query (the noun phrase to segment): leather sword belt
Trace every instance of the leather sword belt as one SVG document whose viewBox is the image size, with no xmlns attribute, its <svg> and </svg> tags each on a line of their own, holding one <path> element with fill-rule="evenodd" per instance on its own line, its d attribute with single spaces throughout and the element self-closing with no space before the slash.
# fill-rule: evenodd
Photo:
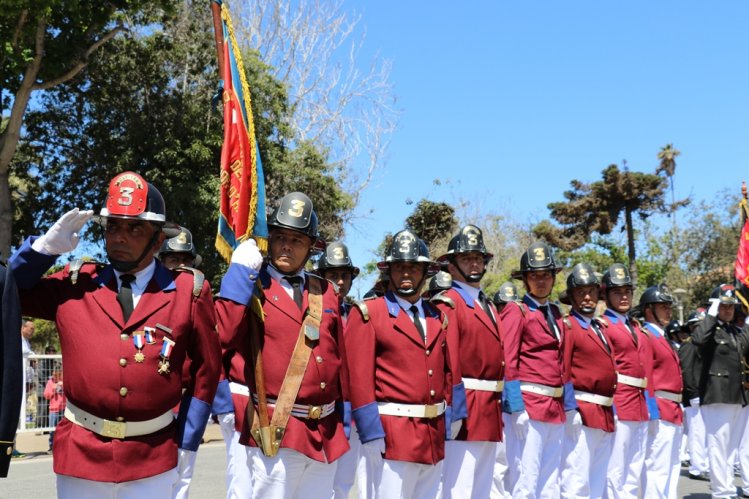
<svg viewBox="0 0 749 499">
<path fill-rule="evenodd" d="M 104 437 L 120 439 L 132 437 L 152 434 L 166 427 L 173 422 L 175 418 L 173 412 L 169 411 L 155 418 L 144 421 L 132 421 L 128 422 L 120 421 L 113 421 L 98 417 L 83 410 L 68 401 L 63 415 L 70 421 L 91 431 Z"/>
<path fill-rule="evenodd" d="M 607 407 L 613 406 L 613 397 L 609 397 L 583 391 L 575 390 L 574 395 L 576 400 L 583 401 Z"/>
<path fill-rule="evenodd" d="M 638 378 L 625 375 L 617 372 L 617 381 L 624 384 L 642 389 L 647 388 L 647 378 Z"/>
<path fill-rule="evenodd" d="M 677 393 L 661 390 L 655 390 L 654 395 L 658 398 L 669 400 L 677 403 L 681 403 L 682 399 L 682 393 Z"/>
<path fill-rule="evenodd" d="M 335 411 L 335 402 L 331 402 L 323 405 L 315 405 L 295 404 L 292 406 L 291 415 L 301 418 L 317 420 L 328 416 Z M 269 397 L 267 399 L 267 406 L 274 408 L 277 400 Z M 256 395 L 252 393 L 253 400 L 257 405 L 258 399 Z"/>
<path fill-rule="evenodd" d="M 393 416 L 425 418 L 434 419 L 441 415 L 446 411 L 447 405 L 445 401 L 435 404 L 422 405 L 414 404 L 404 404 L 384 402 L 378 402 L 378 410 L 380 414 Z"/>
<path fill-rule="evenodd" d="M 461 378 L 465 388 L 473 390 L 493 392 L 502 392 L 504 385 L 504 381 L 500 380 L 487 380 L 468 378 Z"/>
<path fill-rule="evenodd" d="M 234 394 L 242 395 L 247 397 L 251 396 L 250 395 L 249 387 L 245 385 L 235 382 L 230 382 L 229 384 L 230 392 Z"/>
<path fill-rule="evenodd" d="M 520 381 L 520 390 L 526 392 L 532 393 L 544 396 L 556 398 L 563 396 L 563 387 L 554 387 L 536 383 L 530 382 L 526 382 Z"/>
</svg>

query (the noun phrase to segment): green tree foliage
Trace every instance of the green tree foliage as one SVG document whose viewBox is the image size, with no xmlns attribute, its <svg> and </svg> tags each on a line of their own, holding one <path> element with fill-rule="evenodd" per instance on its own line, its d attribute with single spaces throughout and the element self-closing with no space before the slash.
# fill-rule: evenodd
<svg viewBox="0 0 749 499">
<path fill-rule="evenodd" d="M 3 46 L 0 55 L 0 73 L 2 79 L 0 97 L 3 121 L 0 131 L 0 252 L 7 254 L 10 248 L 13 214 L 11 199 L 17 199 L 10 191 L 10 165 L 18 146 L 25 115 L 33 92 L 51 89 L 76 77 L 84 70 L 103 46 L 128 29 L 147 25 L 157 20 L 174 5 L 174 0 L 147 1 L 143 0 L 115 0 L 104 2 L 74 2 L 59 0 L 3 0 L 0 4 L 0 31 L 3 35 Z"/>
<path fill-rule="evenodd" d="M 30 161 L 16 160 L 13 168 L 33 186 L 35 195 L 25 197 L 23 209 L 36 214 L 36 226 L 48 226 L 63 212 L 75 206 L 99 210 L 105 198 L 108 182 L 118 171 L 135 170 L 159 188 L 166 200 L 168 218 L 191 229 L 204 262 L 203 268 L 215 285 L 224 265 L 214 248 L 218 208 L 218 174 L 223 136 L 221 109 L 211 108 L 218 78 L 210 14 L 204 2 L 186 2 L 178 8 L 175 15 L 137 36 L 118 38 L 104 48 L 86 73 L 44 95 L 40 111 L 29 114 L 23 158 L 34 158 Z M 310 194 L 321 222 L 323 234 L 330 239 L 341 236 L 341 214 L 352 206 L 350 200 L 330 176 L 334 167 L 327 162 L 326 154 L 307 142 L 289 147 L 288 102 L 285 88 L 270 73 L 254 52 L 246 52 L 244 61 L 251 90 L 256 133 L 264 169 L 269 209 L 288 191 L 300 190 Z M 98 237 L 96 229 L 84 233 L 90 242 Z"/>
<path fill-rule="evenodd" d="M 589 242 L 592 234 L 606 235 L 611 233 L 622 218 L 627 237 L 627 245 L 630 271 L 635 282 L 637 282 L 636 254 L 634 217 L 645 220 L 654 213 L 664 213 L 668 211 L 664 203 L 664 196 L 667 180 L 659 175 L 628 171 L 626 166 L 622 169 L 612 164 L 603 170 L 601 180 L 590 183 L 585 183 L 579 180 L 571 180 L 572 189 L 563 193 L 567 201 L 549 203 L 552 218 L 563 226 L 558 227 L 547 221 L 543 221 L 534 228 L 535 235 L 564 250 L 570 250 L 578 248 Z"/>
<path fill-rule="evenodd" d="M 447 204 L 442 202 L 435 202 L 423 199 L 417 203 L 412 214 L 406 219 L 405 224 L 406 228 L 410 229 L 426 242 L 431 251 L 437 249 L 434 246 L 449 239 L 456 230 L 458 226 L 454 208 Z"/>
</svg>

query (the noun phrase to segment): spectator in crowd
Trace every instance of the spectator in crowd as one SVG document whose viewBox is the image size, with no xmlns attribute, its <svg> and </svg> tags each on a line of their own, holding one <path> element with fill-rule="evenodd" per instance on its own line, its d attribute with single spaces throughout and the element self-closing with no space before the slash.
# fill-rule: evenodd
<svg viewBox="0 0 749 499">
<path fill-rule="evenodd" d="M 44 391 L 44 398 L 49 401 L 49 421 L 48 425 L 51 429 L 49 437 L 49 451 L 52 451 L 55 430 L 54 429 L 59 421 L 65 408 L 66 400 L 63 389 L 63 381 L 62 366 L 57 364 L 48 379 Z"/>
</svg>

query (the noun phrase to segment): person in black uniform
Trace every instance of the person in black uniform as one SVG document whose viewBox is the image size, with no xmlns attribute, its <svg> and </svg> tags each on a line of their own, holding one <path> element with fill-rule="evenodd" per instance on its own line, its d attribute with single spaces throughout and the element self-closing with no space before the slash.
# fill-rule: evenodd
<svg viewBox="0 0 749 499">
<path fill-rule="evenodd" d="M 4 264 L 0 261 L 0 329 L 2 337 L 2 362 L 0 366 L 0 477 L 7 477 L 20 412 L 23 387 L 21 343 L 21 314 L 18 293 L 12 273 L 8 272 Z"/>
<path fill-rule="evenodd" d="M 686 335 L 686 339 L 682 342 L 678 352 L 682 370 L 684 414 L 686 419 L 687 442 L 689 457 L 689 468 L 688 473 L 690 478 L 700 480 L 709 480 L 709 470 L 706 446 L 705 425 L 700 409 L 699 386 L 699 378 L 701 370 L 701 361 L 698 349 L 692 341 L 691 332 L 704 318 L 704 312 L 695 311 L 690 314 L 686 323 L 682 327 L 682 335 Z"/>
<path fill-rule="evenodd" d="M 697 347 L 702 360 L 699 383 L 700 408 L 705 422 L 710 473 L 710 486 L 713 497 L 731 497 L 736 495 L 733 473 L 733 462 L 728 461 L 737 450 L 743 428 L 741 417 L 742 408 L 749 403 L 749 392 L 743 383 L 742 374 L 743 362 L 749 354 L 749 330 L 738 328 L 733 322 L 737 299 L 733 285 L 723 284 L 714 289 L 710 299 L 711 305 L 704 319 L 695 329 L 692 336 L 692 341 Z"/>
</svg>

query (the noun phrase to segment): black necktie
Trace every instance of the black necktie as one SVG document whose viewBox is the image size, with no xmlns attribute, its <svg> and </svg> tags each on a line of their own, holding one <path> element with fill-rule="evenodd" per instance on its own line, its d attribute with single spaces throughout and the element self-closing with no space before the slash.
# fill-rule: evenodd
<svg viewBox="0 0 749 499">
<path fill-rule="evenodd" d="M 426 335 L 420 319 L 419 309 L 416 305 L 412 305 L 409 310 L 412 314 L 414 324 L 425 343 L 426 341 Z"/>
<path fill-rule="evenodd" d="M 494 317 L 492 313 L 486 296 L 482 290 L 479 293 L 478 299 L 481 306 L 496 328 L 496 322 Z"/>
<path fill-rule="evenodd" d="M 638 341 L 637 336 L 635 332 L 631 326 L 629 322 L 629 320 L 625 320 L 624 323 L 625 326 L 632 336 L 633 339 L 636 346 L 638 345 Z"/>
<path fill-rule="evenodd" d="M 595 320 L 592 320 L 590 323 L 591 327 L 604 345 L 608 353 L 611 353 L 611 349 L 602 332 Z"/>
<path fill-rule="evenodd" d="M 539 309 L 544 315 L 546 319 L 547 324 L 550 329 L 552 333 L 558 341 L 560 338 L 559 333 L 557 329 L 555 320 L 551 312 L 550 307 L 548 304 L 539 307 Z"/>
<path fill-rule="evenodd" d="M 303 301 L 302 286 L 303 278 L 300 276 L 288 276 L 284 278 L 291 284 L 293 291 L 293 298 L 295 302 L 300 310 L 302 309 Z"/>
<path fill-rule="evenodd" d="M 121 283 L 119 291 L 118 290 L 117 301 L 120 303 L 122 310 L 125 323 L 128 321 L 133 311 L 134 307 L 133 297 L 131 284 L 135 280 L 135 276 L 131 274 L 122 274 L 120 277 Z"/>
</svg>

